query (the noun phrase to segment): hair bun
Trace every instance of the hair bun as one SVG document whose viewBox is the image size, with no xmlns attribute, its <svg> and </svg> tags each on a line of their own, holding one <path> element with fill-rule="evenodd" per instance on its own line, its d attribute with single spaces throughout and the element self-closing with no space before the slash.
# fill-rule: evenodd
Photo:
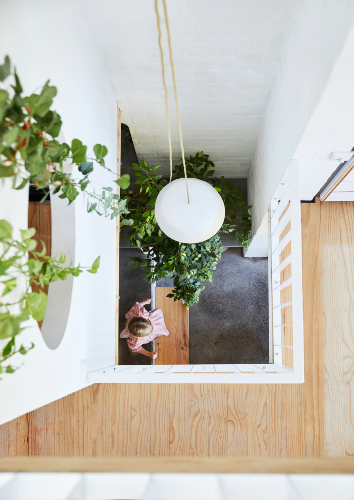
<svg viewBox="0 0 354 500">
<path fill-rule="evenodd" d="M 153 330 L 153 327 L 151 321 L 142 317 L 135 317 L 127 321 L 126 328 L 129 332 L 129 333 L 135 337 L 143 337 L 147 336 L 151 334 Z"/>
</svg>

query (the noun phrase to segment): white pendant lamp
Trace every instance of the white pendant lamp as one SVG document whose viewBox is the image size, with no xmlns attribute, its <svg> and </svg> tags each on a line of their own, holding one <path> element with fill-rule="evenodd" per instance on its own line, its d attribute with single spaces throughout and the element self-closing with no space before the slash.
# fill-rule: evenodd
<svg viewBox="0 0 354 500">
<path fill-rule="evenodd" d="M 207 240 L 213 236 L 218 232 L 224 221 L 225 213 L 225 209 L 223 201 L 220 195 L 209 183 L 193 178 L 189 178 L 188 183 L 190 199 L 189 204 L 186 194 L 185 179 L 178 179 L 166 185 L 161 191 L 158 196 L 155 207 L 155 217 L 161 229 L 168 237 L 179 242 L 188 243 L 198 243 Z"/>
<path fill-rule="evenodd" d="M 163 2 L 168 39 L 170 59 L 173 79 L 182 156 L 185 179 L 178 179 L 172 182 L 172 156 L 171 137 L 168 104 L 161 37 L 160 20 L 158 10 L 158 0 L 155 0 L 155 6 L 159 36 L 159 43 L 161 58 L 163 82 L 165 91 L 165 99 L 168 127 L 170 158 L 170 182 L 160 192 L 155 203 L 155 218 L 160 228 L 167 236 L 176 241 L 189 244 L 202 242 L 212 237 L 220 230 L 225 218 L 225 209 L 223 201 L 220 195 L 209 183 L 193 178 L 187 179 L 181 126 L 175 78 L 169 27 L 165 0 Z"/>
</svg>

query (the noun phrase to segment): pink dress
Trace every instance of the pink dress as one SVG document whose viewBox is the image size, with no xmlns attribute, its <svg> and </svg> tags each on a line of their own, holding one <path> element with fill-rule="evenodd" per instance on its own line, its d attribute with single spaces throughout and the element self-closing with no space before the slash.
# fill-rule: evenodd
<svg viewBox="0 0 354 500">
<path fill-rule="evenodd" d="M 132 336 L 128 330 L 124 329 L 120 334 L 120 338 L 128 338 L 127 342 L 130 349 L 134 352 L 138 352 L 141 348 L 142 344 L 148 343 L 163 335 L 168 337 L 169 333 L 165 325 L 163 314 L 161 309 L 155 309 L 149 313 L 138 301 L 135 304 L 125 316 L 127 320 L 131 319 L 134 317 L 143 317 L 151 321 L 153 327 L 153 331 L 150 335 L 143 337 L 136 337 Z"/>
</svg>

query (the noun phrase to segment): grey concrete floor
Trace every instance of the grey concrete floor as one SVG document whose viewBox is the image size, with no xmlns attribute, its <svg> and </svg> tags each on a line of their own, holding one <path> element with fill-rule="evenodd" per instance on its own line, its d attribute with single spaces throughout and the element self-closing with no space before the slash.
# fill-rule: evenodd
<svg viewBox="0 0 354 500">
<path fill-rule="evenodd" d="M 212 283 L 207 283 L 204 290 L 201 294 L 200 302 L 193 307 L 190 316 L 190 364 L 209 363 L 269 363 L 269 313 L 268 290 L 268 259 L 260 258 L 244 258 L 242 248 L 230 248 L 223 253 L 215 271 Z"/>
<path fill-rule="evenodd" d="M 189 311 L 190 333 L 190 344 L 189 348 L 191 364 L 269 363 L 269 322 L 268 287 L 268 258 L 243 258 L 242 248 L 230 248 L 223 253 L 214 273 L 212 283 L 205 283 L 205 289 L 201 292 L 199 302 L 191 307 Z M 172 280 L 163 279 L 158 282 L 156 286 L 173 286 Z"/>
<path fill-rule="evenodd" d="M 205 289 L 201 293 L 199 302 L 189 309 L 190 332 L 190 364 L 265 363 L 269 362 L 268 289 L 268 260 L 263 258 L 243 258 L 242 248 L 229 248 L 223 254 L 214 272 L 213 283 L 205 283 Z M 120 331 L 125 327 L 125 314 L 135 302 L 150 296 L 150 284 L 146 282 L 139 268 L 131 268 L 130 256 L 144 256 L 139 249 L 120 249 L 120 304 L 119 325 Z M 128 347 L 126 339 L 119 339 L 119 364 L 150 364 L 149 358 L 139 354 L 132 353 Z M 157 281 L 157 286 L 174 286 L 171 278 Z M 147 344 L 146 348 L 151 351 L 151 345 Z"/>
</svg>

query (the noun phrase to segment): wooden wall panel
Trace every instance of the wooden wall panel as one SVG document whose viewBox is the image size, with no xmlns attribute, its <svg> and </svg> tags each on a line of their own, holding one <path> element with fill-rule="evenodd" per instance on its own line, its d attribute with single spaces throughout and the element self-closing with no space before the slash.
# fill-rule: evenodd
<svg viewBox="0 0 354 500">
<path fill-rule="evenodd" d="M 306 456 L 313 457 L 324 456 L 324 403 L 323 380 L 323 350 L 324 352 L 322 321 L 322 268 L 320 242 L 321 206 L 318 199 L 316 203 L 302 204 L 302 238 L 303 260 L 303 286 L 304 336 L 305 364 L 305 383 L 304 388 L 306 399 L 305 419 L 306 423 L 305 435 L 306 439 Z"/>
<path fill-rule="evenodd" d="M 282 240 L 290 230 L 291 228 L 291 221 L 289 221 L 282 232 L 279 237 L 279 244 Z"/>
<path fill-rule="evenodd" d="M 279 223 L 280 221 L 283 217 L 290 206 L 290 201 L 289 201 L 283 211 L 279 218 Z"/>
<path fill-rule="evenodd" d="M 293 349 L 285 347 L 282 347 L 282 364 L 289 368 L 294 368 L 293 357 Z"/>
<path fill-rule="evenodd" d="M 285 346 L 293 346 L 293 327 L 291 326 L 282 326 L 281 329 L 281 344 Z"/>
<path fill-rule="evenodd" d="M 291 263 L 289 263 L 280 274 L 280 284 L 281 284 L 285 281 L 292 276 L 292 268 Z"/>
<path fill-rule="evenodd" d="M 289 285 L 289 286 L 280 291 L 280 302 L 281 304 L 292 301 L 292 285 Z"/>
<path fill-rule="evenodd" d="M 291 253 L 291 241 L 289 241 L 289 243 L 285 246 L 284 250 L 280 253 L 279 260 L 280 263 L 288 257 Z"/>
<path fill-rule="evenodd" d="M 281 324 L 284 325 L 292 325 L 293 323 L 292 306 L 291 304 L 286 306 L 281 309 Z"/>
</svg>

